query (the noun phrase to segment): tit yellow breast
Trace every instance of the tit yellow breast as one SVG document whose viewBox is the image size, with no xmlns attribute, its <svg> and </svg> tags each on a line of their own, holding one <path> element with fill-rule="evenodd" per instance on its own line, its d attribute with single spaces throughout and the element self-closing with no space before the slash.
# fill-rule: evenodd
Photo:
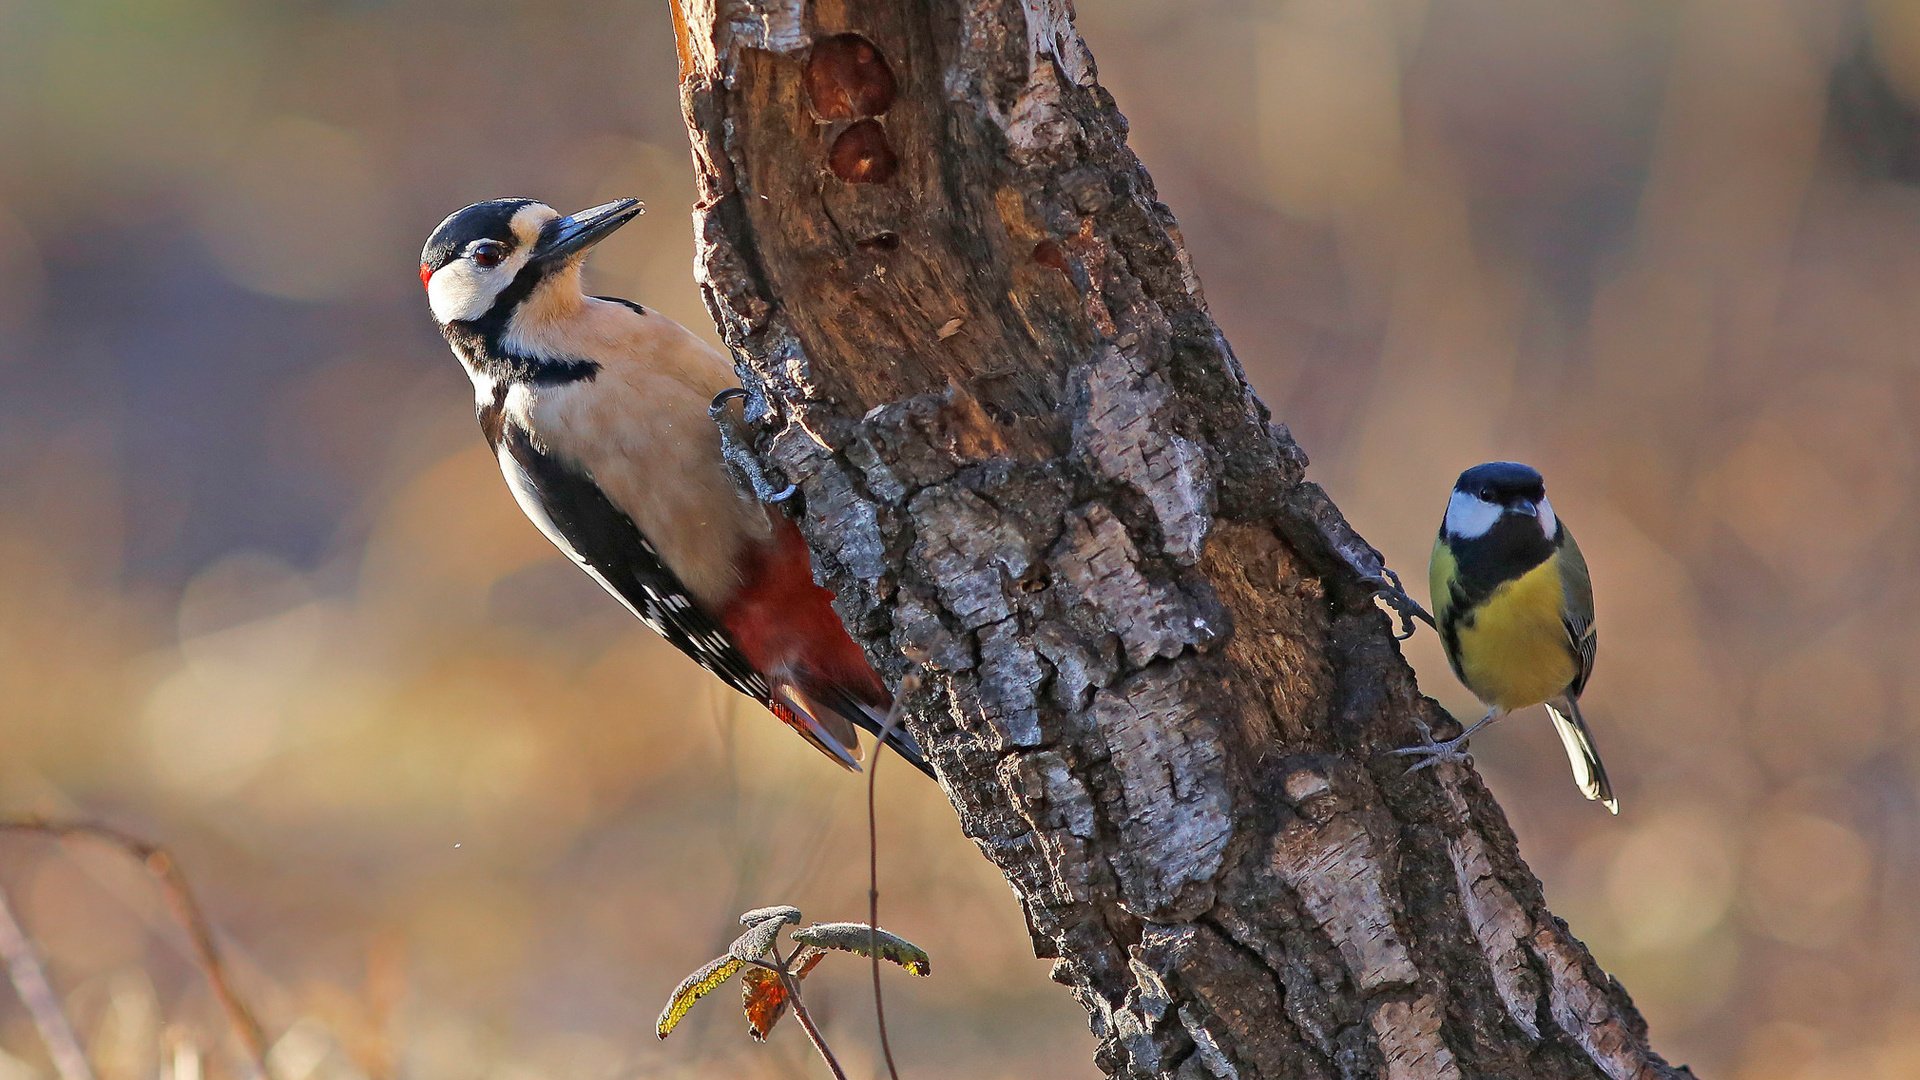
<svg viewBox="0 0 1920 1080">
<path fill-rule="evenodd" d="M 1512 711 L 1547 701 L 1566 690 L 1579 670 L 1562 620 L 1563 590 L 1557 555 L 1497 589 L 1481 604 L 1462 615 L 1457 626 L 1456 664 L 1464 682 L 1483 702 Z"/>
</svg>

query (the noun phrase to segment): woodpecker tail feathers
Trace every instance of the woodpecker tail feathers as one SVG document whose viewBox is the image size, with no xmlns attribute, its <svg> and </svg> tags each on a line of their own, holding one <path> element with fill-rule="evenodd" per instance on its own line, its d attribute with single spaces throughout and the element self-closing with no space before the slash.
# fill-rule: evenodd
<svg viewBox="0 0 1920 1080">
<path fill-rule="evenodd" d="M 853 726 L 857 725 L 879 738 L 884 734 L 887 746 L 931 779 L 935 776 L 920 747 L 902 723 L 896 722 L 890 731 L 886 727 L 888 713 L 838 688 L 805 688 L 791 681 L 775 681 L 767 708 L 819 750 L 851 771 L 860 771 L 863 754 Z"/>
<path fill-rule="evenodd" d="M 1545 705 L 1567 752 L 1578 785 L 1587 798 L 1601 801 L 1611 813 L 1618 815 L 1618 803 L 1613 794 L 1607 774 L 1594 745 L 1591 733 L 1579 711 L 1576 697 L 1564 695 Z"/>
<path fill-rule="evenodd" d="M 858 711 L 852 718 L 855 723 L 879 738 L 884 737 L 885 744 L 908 763 L 931 779 L 937 779 L 921 748 L 905 724 L 903 717 L 893 717 L 892 728 L 887 727 L 891 709 L 878 709 L 871 705 L 849 699 L 849 703 Z"/>
<path fill-rule="evenodd" d="M 776 717 L 792 728 L 817 749 L 851 771 L 860 772 L 860 751 L 854 731 L 845 718 L 816 704 L 797 685 L 781 682 L 774 685 L 766 706 Z"/>
</svg>

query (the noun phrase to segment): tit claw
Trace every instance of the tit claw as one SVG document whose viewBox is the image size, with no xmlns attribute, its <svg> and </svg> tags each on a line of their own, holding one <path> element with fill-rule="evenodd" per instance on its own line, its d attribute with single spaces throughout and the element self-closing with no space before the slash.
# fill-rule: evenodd
<svg viewBox="0 0 1920 1080">
<path fill-rule="evenodd" d="M 790 483 L 781 488 L 772 481 L 765 466 L 750 446 L 742 440 L 734 426 L 725 416 L 727 404 L 736 399 L 746 400 L 746 414 L 750 421 L 768 410 L 763 402 L 755 399 L 749 391 L 739 387 L 731 387 L 714 396 L 709 407 L 709 416 L 719 428 L 722 455 L 737 475 L 761 502 L 775 504 L 785 501 L 797 493 L 797 485 Z"/>
<path fill-rule="evenodd" d="M 1354 533 L 1318 486 L 1310 484 L 1302 485 L 1308 501 L 1307 510 L 1329 552 L 1346 565 L 1361 583 L 1372 587 L 1368 602 L 1384 601 L 1399 618 L 1399 630 L 1393 634 L 1396 640 L 1408 640 L 1415 631 L 1413 620 L 1418 619 L 1438 631 L 1434 617 L 1406 592 L 1398 575 L 1385 564 L 1383 556 Z"/>
<path fill-rule="evenodd" d="M 1379 573 L 1367 579 L 1368 583 L 1377 585 L 1369 599 L 1385 602 L 1399 620 L 1399 629 L 1392 633 L 1395 640 L 1403 641 L 1411 638 L 1416 631 L 1413 620 L 1418 619 L 1438 632 L 1437 624 L 1432 615 L 1406 592 L 1398 574 L 1389 568 L 1382 567 Z"/>
<path fill-rule="evenodd" d="M 1410 775 L 1443 762 L 1466 764 L 1471 761 L 1471 755 L 1462 749 L 1467 740 L 1464 734 L 1453 739 L 1400 748 L 1389 751 L 1391 755 L 1400 756 L 1425 755 L 1421 760 L 1408 769 L 1406 775 Z"/>
</svg>

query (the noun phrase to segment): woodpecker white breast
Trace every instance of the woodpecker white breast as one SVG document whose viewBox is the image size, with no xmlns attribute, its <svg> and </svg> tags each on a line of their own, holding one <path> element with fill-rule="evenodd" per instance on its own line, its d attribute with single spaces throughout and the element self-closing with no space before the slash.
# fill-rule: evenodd
<svg viewBox="0 0 1920 1080">
<path fill-rule="evenodd" d="M 463 208 L 440 223 L 423 250 L 420 272 L 436 322 L 473 382 L 479 421 L 517 503 L 545 536 L 651 627 L 736 689 L 761 701 L 823 751 L 854 768 L 859 748 L 851 725 L 877 730 L 891 699 L 830 607 L 831 595 L 813 582 L 805 547 L 790 521 L 769 512 L 733 481 L 706 409 L 716 394 L 736 384 L 727 358 L 680 325 L 627 300 L 584 295 L 580 272 L 588 249 L 641 212 L 639 201 L 625 198 L 566 217 L 534 199 L 499 199 Z M 910 736 L 898 731 L 892 745 L 925 771 L 926 764 Z"/>
</svg>

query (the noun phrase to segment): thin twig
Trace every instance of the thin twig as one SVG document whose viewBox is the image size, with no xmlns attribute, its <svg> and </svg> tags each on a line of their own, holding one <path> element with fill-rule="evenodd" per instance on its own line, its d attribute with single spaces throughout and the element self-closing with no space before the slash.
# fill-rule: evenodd
<svg viewBox="0 0 1920 1080">
<path fill-rule="evenodd" d="M 4 890 L 0 888 L 0 959 L 4 959 L 12 982 L 43 1042 L 61 1080 L 95 1080 L 72 1026 L 65 1015 L 45 973 L 44 967 L 30 940 L 16 918 Z"/>
<path fill-rule="evenodd" d="M 246 1060 L 259 1080 L 271 1080 L 267 1060 L 268 1041 L 259 1020 L 233 987 L 211 925 L 186 879 L 169 852 L 161 846 L 95 821 L 53 821 L 35 818 L 0 820 L 0 831 L 35 834 L 65 840 L 80 836 L 101 842 L 136 859 L 153 878 L 172 915 L 186 935 L 196 961 L 244 1051 Z"/>
<path fill-rule="evenodd" d="M 902 698 L 918 687 L 917 675 L 910 674 L 903 680 L 900 698 L 895 699 L 882 726 L 867 777 L 867 818 L 869 849 L 869 953 L 876 1018 L 883 1057 L 890 1080 L 900 1080 L 891 1050 L 889 1032 L 885 1016 L 878 941 L 878 861 L 876 795 L 878 766 L 903 715 Z"/>
<path fill-rule="evenodd" d="M 837 1080 L 847 1080 L 846 1074 L 837 1061 L 804 1005 L 801 996 L 798 980 L 783 970 L 780 978 L 787 988 L 790 1002 L 796 1019 L 801 1025 L 821 1057 Z"/>
</svg>

